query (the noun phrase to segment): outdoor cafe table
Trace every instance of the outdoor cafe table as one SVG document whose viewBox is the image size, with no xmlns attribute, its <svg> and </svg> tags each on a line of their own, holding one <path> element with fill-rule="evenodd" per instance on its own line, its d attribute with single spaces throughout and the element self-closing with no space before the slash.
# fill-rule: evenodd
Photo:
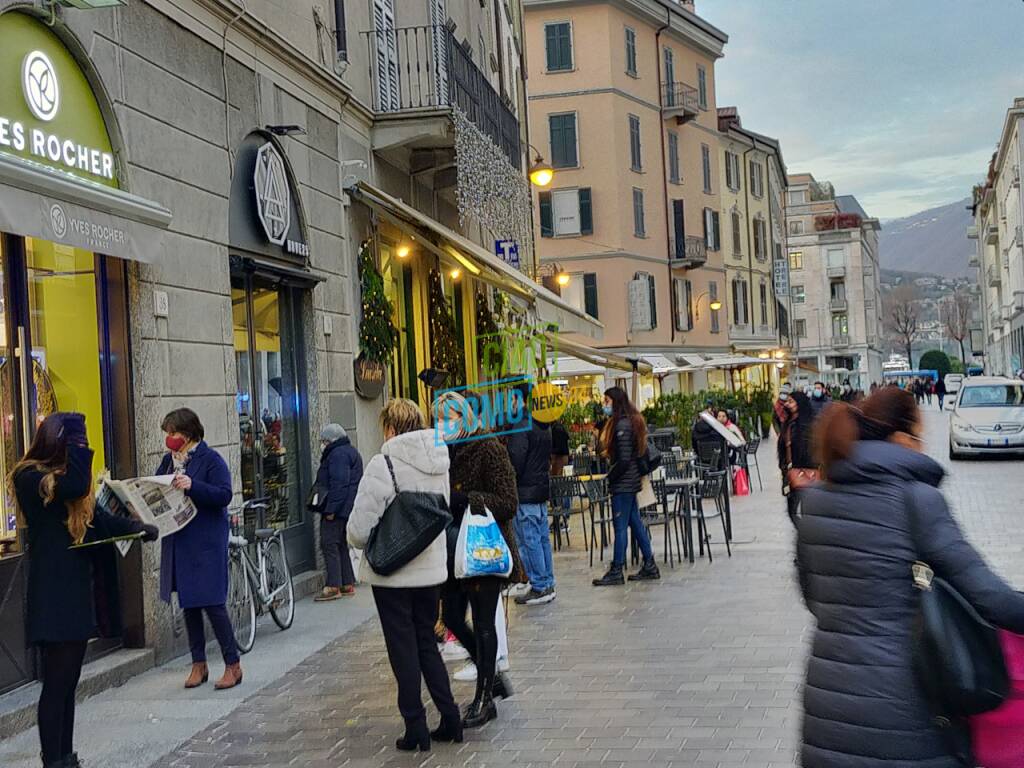
<svg viewBox="0 0 1024 768">
<path fill-rule="evenodd" d="M 675 503 L 678 509 L 679 503 L 683 504 L 682 510 L 685 532 L 685 545 L 688 551 L 689 560 L 691 564 L 695 563 L 692 523 L 692 506 L 691 497 L 692 489 L 699 484 L 701 478 L 695 476 L 689 477 L 665 478 L 665 502 L 667 514 L 668 495 L 674 491 L 676 495 Z"/>
</svg>

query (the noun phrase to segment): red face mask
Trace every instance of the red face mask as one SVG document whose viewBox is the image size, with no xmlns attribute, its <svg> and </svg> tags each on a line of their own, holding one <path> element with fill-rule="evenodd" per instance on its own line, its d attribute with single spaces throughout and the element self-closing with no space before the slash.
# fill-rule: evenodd
<svg viewBox="0 0 1024 768">
<path fill-rule="evenodd" d="M 165 439 L 165 445 L 171 452 L 178 453 L 186 446 L 187 442 L 185 438 L 178 436 L 167 435 Z"/>
</svg>

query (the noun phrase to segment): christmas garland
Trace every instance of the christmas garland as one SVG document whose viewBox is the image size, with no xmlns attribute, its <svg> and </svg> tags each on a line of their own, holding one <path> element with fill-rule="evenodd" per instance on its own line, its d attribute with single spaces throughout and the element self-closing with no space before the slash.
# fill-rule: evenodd
<svg viewBox="0 0 1024 768">
<path fill-rule="evenodd" d="M 485 351 L 489 341 L 493 341 L 494 337 L 500 332 L 500 328 L 497 317 L 490 307 L 486 293 L 478 292 L 476 298 L 476 322 L 478 359 L 483 362 L 485 358 Z"/>
<path fill-rule="evenodd" d="M 392 351 L 397 343 L 398 331 L 392 322 L 393 308 L 384 291 L 384 281 L 376 265 L 371 240 L 366 240 L 361 244 L 358 259 L 358 268 L 361 290 L 362 315 L 359 327 L 359 350 L 364 359 L 386 365 L 390 363 Z"/>
<path fill-rule="evenodd" d="M 440 271 L 436 268 L 431 268 L 429 275 L 429 292 L 430 336 L 432 365 L 436 368 L 448 372 L 449 376 L 445 386 L 458 386 L 465 383 L 465 367 L 462 343 L 457 334 L 451 308 L 444 293 Z"/>
</svg>

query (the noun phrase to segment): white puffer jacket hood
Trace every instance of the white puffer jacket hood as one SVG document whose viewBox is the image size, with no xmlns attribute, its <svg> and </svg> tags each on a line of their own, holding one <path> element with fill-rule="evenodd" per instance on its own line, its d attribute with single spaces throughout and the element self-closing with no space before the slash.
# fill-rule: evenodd
<svg viewBox="0 0 1024 768">
<path fill-rule="evenodd" d="M 371 532 L 379 522 L 385 510 L 396 494 L 384 455 L 391 459 L 398 488 L 403 491 L 422 491 L 442 494 L 448 501 L 450 496 L 448 447 L 435 439 L 435 430 L 425 429 L 399 435 L 385 442 L 380 453 L 372 457 L 365 468 L 347 526 L 348 543 L 359 550 L 364 548 Z M 447 580 L 447 559 L 446 538 L 443 531 L 424 551 L 405 566 L 388 577 L 374 572 L 364 557 L 360 564 L 360 582 L 383 587 L 420 587 L 440 584 Z"/>
</svg>

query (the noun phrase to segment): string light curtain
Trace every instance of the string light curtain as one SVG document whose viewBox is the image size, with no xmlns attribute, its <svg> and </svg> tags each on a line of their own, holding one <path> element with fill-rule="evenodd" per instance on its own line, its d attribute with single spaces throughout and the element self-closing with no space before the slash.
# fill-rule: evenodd
<svg viewBox="0 0 1024 768">
<path fill-rule="evenodd" d="M 358 268 L 361 290 L 362 315 L 359 328 L 359 346 L 361 354 L 365 359 L 387 365 L 391 362 L 391 354 L 398 341 L 398 331 L 392 322 L 393 308 L 385 294 L 383 277 L 377 268 L 372 241 L 368 239 L 361 243 L 358 260 Z"/>
</svg>

